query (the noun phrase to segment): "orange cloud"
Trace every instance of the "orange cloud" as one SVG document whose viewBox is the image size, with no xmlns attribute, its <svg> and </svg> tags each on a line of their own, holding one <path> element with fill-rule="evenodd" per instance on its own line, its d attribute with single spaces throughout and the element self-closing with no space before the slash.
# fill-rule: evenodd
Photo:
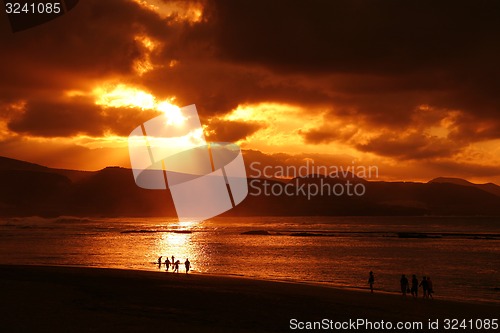
<svg viewBox="0 0 500 333">
<path fill-rule="evenodd" d="M 107 164 L 128 163 L 124 139 L 137 125 L 163 112 L 170 115 L 173 122 L 182 120 L 177 107 L 195 103 L 211 140 L 238 141 L 247 151 L 259 151 L 269 159 L 281 154 L 290 160 L 328 155 L 378 164 L 386 179 L 420 179 L 448 175 L 496 179 L 500 165 L 500 129 L 497 62 L 500 25 L 498 8 L 490 4 L 455 4 L 451 13 L 448 5 L 431 5 L 435 16 L 429 17 L 427 4 L 381 2 L 354 5 L 351 1 L 323 2 L 314 8 L 305 3 L 216 1 L 87 0 L 58 20 L 20 34 L 1 33 L 0 74 L 0 153 L 51 165 L 86 168 L 103 167 Z M 405 17 L 386 14 L 404 9 Z M 355 14 L 358 20 L 345 20 Z"/>
</svg>

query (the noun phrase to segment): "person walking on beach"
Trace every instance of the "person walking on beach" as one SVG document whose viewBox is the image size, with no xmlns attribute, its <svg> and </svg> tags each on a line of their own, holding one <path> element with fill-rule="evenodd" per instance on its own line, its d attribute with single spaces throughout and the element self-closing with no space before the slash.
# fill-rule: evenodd
<svg viewBox="0 0 500 333">
<path fill-rule="evenodd" d="M 190 262 L 188 258 L 187 258 L 184 264 L 185 264 L 186 275 L 187 273 L 188 275 L 188 273 L 190 269 Z"/>
<path fill-rule="evenodd" d="M 402 295 L 406 297 L 407 292 L 408 290 L 408 286 L 409 282 L 405 275 L 406 274 L 402 274 L 400 281 L 400 283 Z"/>
<path fill-rule="evenodd" d="M 158 259 L 158 269 L 161 269 L 162 260 L 162 256 L 161 255 Z"/>
<path fill-rule="evenodd" d="M 421 286 L 423 290 L 423 298 L 427 298 L 428 296 L 427 297 L 428 288 L 428 284 L 426 276 L 423 276 L 422 280 L 419 286 Z"/>
<path fill-rule="evenodd" d="M 179 273 L 179 266 L 180 262 L 178 259 L 175 263 L 174 274 L 175 272 Z"/>
<path fill-rule="evenodd" d="M 171 263 L 168 258 L 165 260 L 165 266 L 167 273 L 169 270 L 169 268 Z"/>
<path fill-rule="evenodd" d="M 370 270 L 369 275 L 368 283 L 370 287 L 371 293 L 373 293 L 374 276 L 373 272 L 371 271 Z"/>
<path fill-rule="evenodd" d="M 428 297 L 433 298 L 432 293 L 433 295 L 433 284 L 430 277 L 427 277 L 427 293 Z"/>
<path fill-rule="evenodd" d="M 411 288 L 411 295 L 416 298 L 417 296 L 418 298 L 418 280 L 415 274 L 414 273 L 412 277 Z"/>
</svg>

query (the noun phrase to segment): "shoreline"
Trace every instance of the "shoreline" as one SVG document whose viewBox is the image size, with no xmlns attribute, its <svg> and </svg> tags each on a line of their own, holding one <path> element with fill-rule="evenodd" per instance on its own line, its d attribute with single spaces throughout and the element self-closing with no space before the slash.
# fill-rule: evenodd
<svg viewBox="0 0 500 333">
<path fill-rule="evenodd" d="M 290 279 L 275 279 L 254 277 L 237 274 L 217 274 L 196 272 L 192 275 L 220 277 L 223 278 L 239 278 L 249 280 L 264 281 L 280 283 L 286 283 L 299 285 L 313 286 L 337 290 L 364 293 L 370 293 L 369 287 L 343 286 L 336 285 L 328 282 L 306 281 L 302 281 Z M 445 296 L 437 296 L 435 294 L 433 299 L 429 299 L 429 301 L 437 300 L 469 304 L 500 305 L 500 292 L 498 301 L 486 299 L 474 299 L 452 298 Z M 404 297 L 398 292 L 385 290 L 374 288 L 374 294 L 391 295 L 397 297 Z M 428 301 L 422 297 L 422 293 L 419 289 L 419 296 L 415 300 Z M 406 297 L 409 299 L 414 299 L 409 292 Z M 137 270 L 140 271 L 147 271 L 145 270 Z"/>
<path fill-rule="evenodd" d="M 371 294 L 362 290 L 350 290 L 320 285 L 282 281 L 252 279 L 238 276 L 217 276 L 205 274 L 162 274 L 153 271 L 55 266 L 14 265 L 0 265 L 0 285 L 3 289 L 0 304 L 0 312 L 7 315 L 0 319 L 0 326 L 10 331 L 52 332 L 123 331 L 127 332 L 146 331 L 165 327 L 168 332 L 273 332 L 290 331 L 289 322 L 292 318 L 305 321 L 313 321 L 327 318 L 339 321 L 353 320 L 360 318 L 376 321 L 420 321 L 426 323 L 430 319 L 494 319 L 500 312 L 500 304 L 461 302 L 440 299 L 426 300 L 379 292 Z"/>
<path fill-rule="evenodd" d="M 291 279 L 277 279 L 248 276 L 241 274 L 223 274 L 199 272 L 195 270 L 191 270 L 189 275 L 213 277 L 218 278 L 240 279 L 254 281 L 263 281 L 279 283 L 284 283 L 309 286 L 313 286 L 337 290 L 344 291 L 348 291 L 364 293 L 369 293 L 369 287 L 343 286 L 327 282 L 311 281 L 303 281 Z M 137 269 L 117 267 L 105 267 L 74 265 L 62 265 L 19 264 L 0 264 L 0 268 L 4 266 L 46 267 L 61 268 L 90 269 L 107 270 L 113 270 L 125 272 L 147 272 L 155 274 L 159 274 L 166 273 L 163 269 L 159 270 L 147 269 Z M 500 305 L 500 292 L 497 301 L 489 299 L 476 299 L 452 298 L 440 295 L 428 301 L 436 300 L 470 304 Z M 391 295 L 397 297 L 404 297 L 398 292 L 374 288 L 375 294 Z M 423 297 L 419 289 L 419 296 L 415 300 L 427 301 Z M 406 297 L 409 299 L 413 299 L 410 293 Z M 180 271 L 179 275 L 186 274 Z M 166 274 L 178 274 L 170 272 Z M 493 294 L 498 291 L 492 291 Z"/>
</svg>

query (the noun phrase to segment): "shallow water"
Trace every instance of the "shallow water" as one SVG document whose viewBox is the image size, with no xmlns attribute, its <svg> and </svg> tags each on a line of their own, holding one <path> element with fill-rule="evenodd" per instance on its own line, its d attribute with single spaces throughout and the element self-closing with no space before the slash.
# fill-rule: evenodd
<svg viewBox="0 0 500 333">
<path fill-rule="evenodd" d="M 470 218 L 426 217 L 266 217 L 220 218 L 202 222 L 178 222 L 172 219 L 150 218 L 84 219 L 67 217 L 52 219 L 30 218 L 0 219 L 0 263 L 15 264 L 65 265 L 152 270 L 159 270 L 154 263 L 159 256 L 174 256 L 182 262 L 188 257 L 195 273 L 230 274 L 259 278 L 324 283 L 340 287 L 366 288 L 369 270 L 375 271 L 376 289 L 393 292 L 398 292 L 400 274 L 432 277 L 436 297 L 469 300 L 500 302 L 500 222 L 499 218 L 474 217 Z M 266 230 L 270 235 L 241 235 L 251 230 Z"/>
</svg>

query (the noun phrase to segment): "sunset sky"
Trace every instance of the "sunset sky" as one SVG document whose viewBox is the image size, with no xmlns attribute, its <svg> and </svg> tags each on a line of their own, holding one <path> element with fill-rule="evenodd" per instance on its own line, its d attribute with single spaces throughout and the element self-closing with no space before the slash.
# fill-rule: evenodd
<svg viewBox="0 0 500 333">
<path fill-rule="evenodd" d="M 59 168 L 97 170 L 110 165 L 130 166 L 127 145 L 128 134 L 141 123 L 162 113 L 175 113 L 182 106 L 196 104 L 209 141 L 236 141 L 244 149 L 246 162 L 255 161 L 272 164 L 303 164 L 307 158 L 324 165 L 378 165 L 380 180 L 411 180 L 426 181 L 439 176 L 459 177 L 478 182 L 500 182 L 500 1 L 428 1 L 230 1 L 82 0 L 71 12 L 51 22 L 22 32 L 12 33 L 5 15 L 0 16 L 0 155 Z"/>
</svg>

